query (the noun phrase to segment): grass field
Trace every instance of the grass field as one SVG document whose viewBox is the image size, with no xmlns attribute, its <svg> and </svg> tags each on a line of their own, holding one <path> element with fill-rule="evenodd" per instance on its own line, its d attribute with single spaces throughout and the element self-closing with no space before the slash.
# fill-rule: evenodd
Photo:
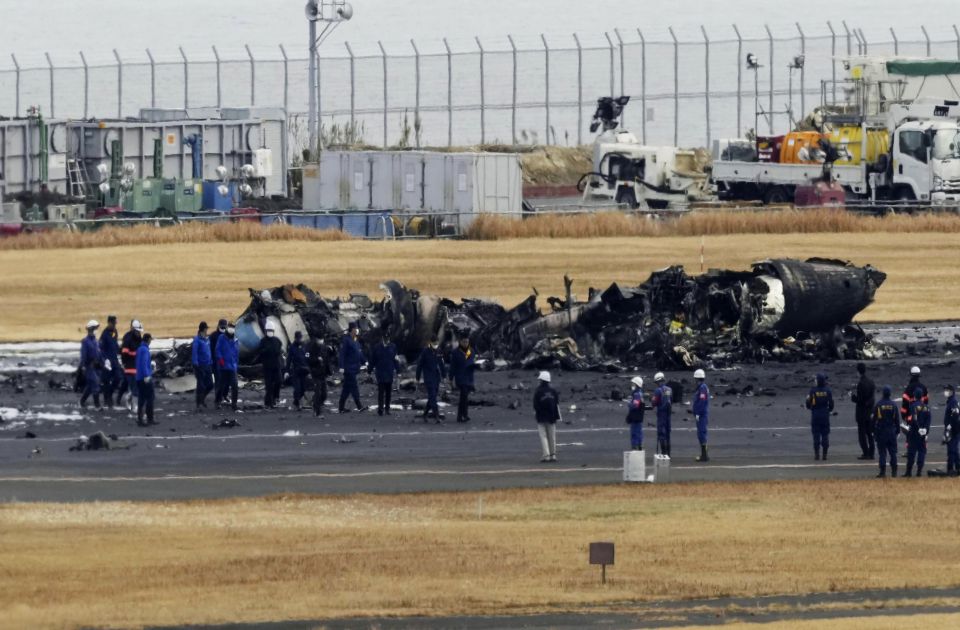
<svg viewBox="0 0 960 630">
<path fill-rule="evenodd" d="M 531 239 L 492 241 L 365 242 L 361 241 L 320 242 L 282 241 L 150 245 L 81 249 L 0 250 L 0 340 L 79 339 L 85 321 L 115 313 L 124 321 L 138 316 L 155 336 L 192 335 L 200 318 L 210 321 L 239 314 L 248 302 L 247 289 L 302 282 L 331 297 L 357 291 L 380 296 L 379 282 L 394 278 L 424 292 L 455 298 L 467 296 L 490 297 L 511 305 L 525 298 L 535 286 L 542 295 L 562 295 L 564 273 L 575 279 L 574 292 L 585 298 L 588 286 L 603 287 L 614 281 L 637 285 L 654 269 L 678 263 L 693 271 L 699 270 L 700 237 Z M 837 257 L 875 265 L 890 276 L 877 295 L 877 302 L 861 315 L 864 321 L 902 321 L 948 319 L 960 316 L 960 257 L 955 233 L 863 233 L 709 236 L 704 238 L 706 267 L 747 268 L 752 261 L 769 257 Z"/>
<path fill-rule="evenodd" d="M 960 538 L 939 535 L 956 517 L 956 482 L 855 481 L 726 483 L 628 487 L 620 486 L 469 493 L 334 497 L 285 497 L 178 503 L 7 504 L 0 506 L 0 611 L 6 627 L 136 626 L 151 624 L 238 622 L 376 615 L 462 615 L 629 609 L 628 602 L 735 596 L 957 586 L 960 582 Z M 618 554 L 606 587 L 599 583 L 598 568 L 587 565 L 587 543 L 600 540 L 614 541 Z M 901 625 L 873 625 L 852 621 L 836 628 L 920 627 Z"/>
</svg>

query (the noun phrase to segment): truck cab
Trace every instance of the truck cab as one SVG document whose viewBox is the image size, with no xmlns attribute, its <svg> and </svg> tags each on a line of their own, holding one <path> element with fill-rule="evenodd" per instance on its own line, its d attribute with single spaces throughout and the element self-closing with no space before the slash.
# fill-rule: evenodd
<svg viewBox="0 0 960 630">
<path fill-rule="evenodd" d="M 895 130 L 892 144 L 893 152 L 890 177 L 896 199 L 926 201 L 940 203 L 960 201 L 960 127 L 956 120 L 925 120 L 905 122 Z"/>
</svg>

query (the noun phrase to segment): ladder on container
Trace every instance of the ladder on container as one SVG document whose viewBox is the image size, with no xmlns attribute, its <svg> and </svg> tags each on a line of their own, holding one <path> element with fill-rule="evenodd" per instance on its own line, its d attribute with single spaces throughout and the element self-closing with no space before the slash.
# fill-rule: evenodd
<svg viewBox="0 0 960 630">
<path fill-rule="evenodd" d="M 72 158 L 67 160 L 68 183 L 70 196 L 74 198 L 80 198 L 87 199 L 88 191 L 87 183 L 84 176 L 80 160 Z"/>
</svg>

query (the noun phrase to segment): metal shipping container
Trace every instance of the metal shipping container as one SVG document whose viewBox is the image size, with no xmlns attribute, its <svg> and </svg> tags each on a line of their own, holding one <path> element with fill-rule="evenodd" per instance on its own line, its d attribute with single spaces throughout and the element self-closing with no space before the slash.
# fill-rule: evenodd
<svg viewBox="0 0 960 630">
<path fill-rule="evenodd" d="M 0 195 L 13 194 L 29 190 L 38 191 L 41 183 L 41 160 L 40 131 L 36 119 L 30 118 L 0 120 Z M 48 136 L 46 149 L 47 175 L 47 183 L 50 190 L 62 193 L 67 193 L 66 169 L 67 135 L 66 122 L 62 120 L 50 119 L 45 121 L 48 127 Z"/>
</svg>

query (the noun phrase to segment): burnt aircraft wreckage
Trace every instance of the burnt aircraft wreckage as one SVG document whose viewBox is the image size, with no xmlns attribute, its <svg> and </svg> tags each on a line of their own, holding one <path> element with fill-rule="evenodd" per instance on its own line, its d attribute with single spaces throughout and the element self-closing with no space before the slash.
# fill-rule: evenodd
<svg viewBox="0 0 960 630">
<path fill-rule="evenodd" d="M 355 293 L 346 299 L 325 299 L 304 285 L 250 291 L 251 303 L 237 321 L 242 364 L 252 365 L 266 322 L 272 321 L 285 347 L 300 330 L 306 339 L 320 337 L 328 344 L 333 359 L 341 337 L 351 321 L 358 321 L 363 344 L 371 344 L 383 333 L 396 343 L 400 353 L 412 360 L 433 337 L 443 345 L 468 334 L 476 351 L 491 366 L 615 371 L 640 366 L 664 368 L 720 367 L 740 362 L 878 358 L 887 353 L 851 320 L 868 305 L 887 276 L 871 266 L 858 267 L 842 261 L 821 259 L 773 259 L 755 263 L 750 271 L 713 270 L 691 277 L 678 265 L 652 273 L 647 281 L 633 288 L 613 284 L 603 291 L 590 289 L 587 301 L 577 301 L 571 294 L 572 281 L 565 278 L 566 298 L 548 297 L 549 312 L 538 309 L 536 292 L 512 309 L 481 299 L 452 300 L 422 293 L 391 280 L 380 286 L 386 294 L 380 302 Z M 189 369 L 189 352 L 182 347 L 162 366 L 167 373 L 180 375 Z"/>
</svg>

